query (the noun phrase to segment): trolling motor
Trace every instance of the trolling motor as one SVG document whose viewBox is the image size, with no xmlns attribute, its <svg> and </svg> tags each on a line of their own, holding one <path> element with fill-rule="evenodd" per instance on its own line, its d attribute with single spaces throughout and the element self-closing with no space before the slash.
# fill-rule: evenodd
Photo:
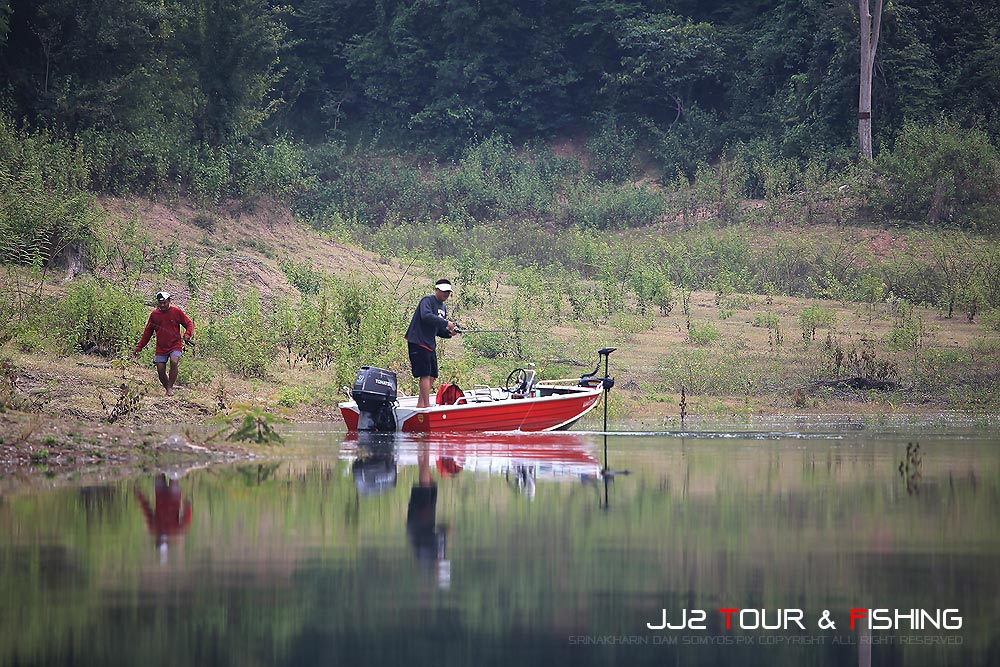
<svg viewBox="0 0 1000 667">
<path fill-rule="evenodd" d="M 397 426 L 393 408 L 397 398 L 397 376 L 393 371 L 366 366 L 359 369 L 351 394 L 353 400 L 357 403 L 359 412 L 358 431 L 395 432 Z"/>
<path fill-rule="evenodd" d="M 605 452 L 605 459 L 606 459 L 607 445 L 606 440 L 608 413 L 608 393 L 613 386 L 615 382 L 614 378 L 608 376 L 609 363 L 609 355 L 618 348 L 609 347 L 598 350 L 599 358 L 598 364 L 592 372 L 581 376 L 579 383 L 581 386 L 594 387 L 602 386 L 604 394 L 603 406 L 604 412 Z M 604 377 L 595 377 L 600 370 L 602 359 L 604 363 Z"/>
<path fill-rule="evenodd" d="M 593 387 L 602 386 L 605 392 L 609 391 L 614 385 L 615 381 L 613 377 L 608 377 L 609 355 L 618 348 L 608 348 L 598 349 L 599 359 L 598 364 L 592 372 L 582 375 L 579 382 L 580 386 L 584 386 Z M 600 370 L 602 359 L 604 364 L 604 377 L 595 377 Z"/>
</svg>

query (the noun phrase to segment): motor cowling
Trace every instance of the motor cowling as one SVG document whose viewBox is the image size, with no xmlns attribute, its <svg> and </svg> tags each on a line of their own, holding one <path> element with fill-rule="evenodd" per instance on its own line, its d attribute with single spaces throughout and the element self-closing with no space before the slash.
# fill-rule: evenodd
<svg viewBox="0 0 1000 667">
<path fill-rule="evenodd" d="M 366 366 L 359 369 L 351 394 L 359 409 L 358 431 L 392 432 L 396 430 L 396 422 L 393 409 L 397 396 L 397 375 L 389 370 Z"/>
</svg>

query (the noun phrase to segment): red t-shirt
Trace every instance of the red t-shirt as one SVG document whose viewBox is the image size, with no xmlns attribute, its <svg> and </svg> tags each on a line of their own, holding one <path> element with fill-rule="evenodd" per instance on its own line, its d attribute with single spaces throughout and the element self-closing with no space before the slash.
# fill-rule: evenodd
<svg viewBox="0 0 1000 667">
<path fill-rule="evenodd" d="M 171 305 L 165 312 L 157 308 L 150 314 L 147 324 L 140 340 L 135 349 L 137 353 L 142 350 L 151 337 L 154 330 L 156 334 L 156 356 L 168 355 L 171 351 L 183 351 L 183 343 L 180 332 L 181 327 L 185 327 L 185 335 L 190 338 L 193 334 L 193 323 L 180 308 Z"/>
</svg>

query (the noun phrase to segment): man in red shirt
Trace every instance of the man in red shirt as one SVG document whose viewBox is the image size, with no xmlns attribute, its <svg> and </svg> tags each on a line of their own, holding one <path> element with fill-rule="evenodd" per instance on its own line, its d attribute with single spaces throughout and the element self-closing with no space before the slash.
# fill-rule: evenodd
<svg viewBox="0 0 1000 667">
<path fill-rule="evenodd" d="M 160 381 L 166 391 L 167 396 L 174 396 L 174 384 L 178 373 L 179 363 L 185 343 L 190 341 L 194 331 L 192 322 L 180 308 L 172 306 L 170 302 L 171 296 L 169 292 L 158 292 L 157 297 L 157 309 L 153 310 L 142 335 L 135 348 L 135 354 L 139 353 L 149 341 L 154 331 L 156 332 L 156 344 L 154 360 Z M 180 331 L 181 326 L 185 331 L 182 338 Z M 166 367 L 168 360 L 170 364 L 169 374 Z"/>
</svg>

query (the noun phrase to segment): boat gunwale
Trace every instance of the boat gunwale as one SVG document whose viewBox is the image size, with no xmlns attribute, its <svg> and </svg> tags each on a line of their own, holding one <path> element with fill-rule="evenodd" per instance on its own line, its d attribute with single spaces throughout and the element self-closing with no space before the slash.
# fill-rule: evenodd
<svg viewBox="0 0 1000 667">
<path fill-rule="evenodd" d="M 394 404 L 395 409 L 402 408 L 423 414 L 457 410 L 480 409 L 491 407 L 497 407 L 511 403 L 523 404 L 528 403 L 551 402 L 574 399 L 578 400 L 582 397 L 599 396 L 603 391 L 602 386 L 592 387 L 585 387 L 577 385 L 552 384 L 548 382 L 544 383 L 540 382 L 535 387 L 570 389 L 566 394 L 555 394 L 544 396 L 528 396 L 517 398 L 509 396 L 498 400 L 467 402 L 463 404 L 455 404 L 435 405 L 421 408 L 401 404 L 400 398 L 411 399 L 417 399 L 417 396 L 408 396 L 398 397 Z M 351 409 L 357 407 L 357 403 L 354 399 L 337 404 L 340 409 Z"/>
</svg>

